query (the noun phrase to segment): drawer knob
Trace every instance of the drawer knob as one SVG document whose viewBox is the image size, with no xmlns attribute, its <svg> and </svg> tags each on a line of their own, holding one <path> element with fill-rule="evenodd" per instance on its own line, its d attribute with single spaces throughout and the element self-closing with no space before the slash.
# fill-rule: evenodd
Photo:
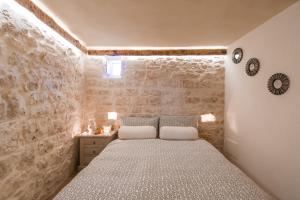
<svg viewBox="0 0 300 200">
<path fill-rule="evenodd" d="M 93 152 L 94 155 L 96 153 L 94 149 Z"/>
<path fill-rule="evenodd" d="M 95 141 L 93 141 L 93 144 L 95 144 Z"/>
</svg>

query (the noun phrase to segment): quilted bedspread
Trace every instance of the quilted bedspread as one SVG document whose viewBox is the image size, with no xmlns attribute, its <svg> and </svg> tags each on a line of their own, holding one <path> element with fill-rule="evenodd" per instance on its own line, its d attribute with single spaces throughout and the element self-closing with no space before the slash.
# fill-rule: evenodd
<svg viewBox="0 0 300 200">
<path fill-rule="evenodd" d="M 122 199 L 130 200 L 157 199 L 192 199 L 215 200 L 263 200 L 274 199 L 260 188 L 240 170 L 232 164 L 219 152 L 214 147 L 204 140 L 186 141 L 169 141 L 157 139 L 148 139 L 146 140 L 116 140 L 112 142 L 84 169 L 53 199 L 58 200 L 95 200 L 106 199 L 113 200 Z"/>
</svg>

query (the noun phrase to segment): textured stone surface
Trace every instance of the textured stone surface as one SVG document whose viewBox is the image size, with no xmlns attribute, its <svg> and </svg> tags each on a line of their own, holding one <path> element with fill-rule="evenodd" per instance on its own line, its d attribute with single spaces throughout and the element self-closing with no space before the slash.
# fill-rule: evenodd
<svg viewBox="0 0 300 200">
<path fill-rule="evenodd" d="M 85 128 L 89 119 L 96 119 L 98 126 L 106 122 L 107 112 L 116 111 L 122 116 L 132 115 L 136 116 L 173 115 L 197 115 L 213 113 L 218 121 L 209 123 L 200 123 L 200 135 L 220 149 L 223 145 L 224 75 L 224 64 L 223 57 L 124 57 L 124 67 L 121 79 L 106 79 L 105 74 L 104 57 L 86 57 L 83 53 L 69 44 L 48 27 L 36 20 L 22 9 L 18 7 L 11 8 L 7 3 L 2 3 L 0 11 L 0 199 L 46 199 L 56 193 L 62 185 L 72 174 L 76 165 L 77 154 L 74 136 L 81 132 L 81 128 Z"/>
<path fill-rule="evenodd" d="M 63 41 L 51 30 L 41 26 L 23 11 L 16 6 L 13 10 L 7 3 L 2 3 L 0 13 L 0 199 L 21 199 L 39 199 L 44 200 L 60 189 L 62 185 L 72 174 L 76 165 L 76 150 L 73 136 L 80 133 L 80 125 L 83 84 L 83 61 L 84 57 L 80 51 Z"/>
<path fill-rule="evenodd" d="M 105 72 L 104 57 L 89 57 L 86 62 L 86 87 L 85 85 L 86 99 L 84 105 L 84 124 L 85 128 L 89 119 L 95 119 L 98 126 L 107 122 L 107 112 L 114 111 L 118 112 L 120 116 L 145 116 L 168 115 L 196 115 L 200 117 L 203 114 L 211 113 L 216 116 L 216 122 L 202 123 L 199 119 L 199 125 L 200 135 L 209 141 L 218 148 L 221 149 L 223 145 L 223 129 L 224 97 L 224 62 L 223 57 L 211 56 L 199 56 L 197 57 L 123 57 L 123 70 L 121 79 L 111 79 L 105 78 Z"/>
</svg>

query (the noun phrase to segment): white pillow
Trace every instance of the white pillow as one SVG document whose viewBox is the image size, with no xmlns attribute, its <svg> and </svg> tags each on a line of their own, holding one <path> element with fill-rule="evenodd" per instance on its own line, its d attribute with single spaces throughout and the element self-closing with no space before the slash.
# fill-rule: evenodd
<svg viewBox="0 0 300 200">
<path fill-rule="evenodd" d="M 161 127 L 160 130 L 159 136 L 161 139 L 180 140 L 191 140 L 198 139 L 198 130 L 194 127 L 187 127 L 169 126 L 163 126 L 165 127 Z"/>
<path fill-rule="evenodd" d="M 149 139 L 156 138 L 157 134 L 156 128 L 152 126 L 121 126 L 118 132 L 119 139 Z"/>
</svg>

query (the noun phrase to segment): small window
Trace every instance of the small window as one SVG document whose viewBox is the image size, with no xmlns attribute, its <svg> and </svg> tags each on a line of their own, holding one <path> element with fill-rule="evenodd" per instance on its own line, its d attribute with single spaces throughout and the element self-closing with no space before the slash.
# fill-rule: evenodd
<svg viewBox="0 0 300 200">
<path fill-rule="evenodd" d="M 107 77 L 112 78 L 121 78 L 122 65 L 122 61 L 120 57 L 107 57 L 106 60 L 106 71 Z"/>
</svg>

